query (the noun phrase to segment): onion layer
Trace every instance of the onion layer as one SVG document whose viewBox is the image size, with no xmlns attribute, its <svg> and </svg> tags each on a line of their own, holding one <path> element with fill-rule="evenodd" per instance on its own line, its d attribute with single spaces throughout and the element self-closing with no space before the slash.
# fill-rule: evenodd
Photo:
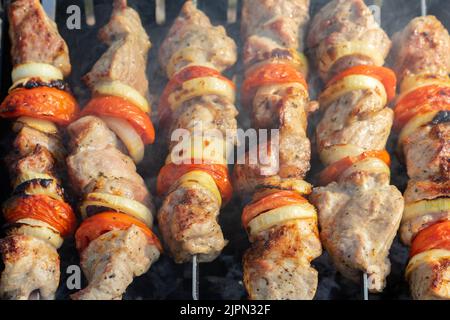
<svg viewBox="0 0 450 320">
<path fill-rule="evenodd" d="M 348 144 L 343 145 L 335 145 L 326 147 L 320 152 L 320 156 L 322 163 L 326 166 L 330 165 L 338 161 L 347 157 L 355 157 L 363 153 L 364 149 L 360 147 L 354 145 Z"/>
<path fill-rule="evenodd" d="M 151 112 L 150 106 L 146 98 L 139 93 L 138 91 L 133 88 L 118 81 L 104 81 L 94 86 L 94 91 L 95 93 L 108 96 L 110 95 L 119 97 L 129 101 L 139 107 L 143 112 L 147 113 Z"/>
<path fill-rule="evenodd" d="M 107 125 L 119 138 L 123 142 L 127 149 L 130 156 L 136 164 L 141 162 L 143 160 L 145 152 L 145 146 L 140 136 L 130 124 L 126 121 L 118 118 L 110 117 L 100 117 Z"/>
<path fill-rule="evenodd" d="M 450 198 L 438 198 L 438 199 L 418 201 L 419 202 L 410 203 L 405 205 L 405 208 L 402 221 L 404 222 L 415 218 L 424 215 L 444 213 L 450 211 Z"/>
<path fill-rule="evenodd" d="M 221 208 L 222 204 L 222 197 L 218 188 L 213 178 L 207 173 L 203 171 L 191 171 L 180 178 L 172 187 L 170 192 L 175 190 L 179 187 L 184 187 L 189 188 L 193 184 L 199 184 L 205 188 L 216 198 Z"/>
<path fill-rule="evenodd" d="M 57 134 L 58 132 L 58 128 L 53 122 L 46 120 L 23 116 L 17 119 L 13 126 L 13 130 L 18 133 L 24 125 L 44 133 L 49 134 Z"/>
<path fill-rule="evenodd" d="M 434 249 L 432 250 L 426 251 L 416 255 L 410 260 L 407 266 L 405 274 L 406 278 L 408 279 L 412 272 L 418 267 L 422 264 L 425 263 L 436 261 L 438 261 L 442 259 L 450 259 L 450 251 L 448 250 L 438 249 Z"/>
<path fill-rule="evenodd" d="M 143 222 L 151 229 L 153 225 L 153 217 L 152 213 L 149 208 L 139 202 L 119 196 L 101 193 L 92 193 L 87 195 L 80 208 L 83 219 L 88 218 L 88 214 L 87 209 L 90 207 L 103 207 L 111 209 L 111 210 L 127 214 Z"/>
<path fill-rule="evenodd" d="M 46 223 L 38 220 L 32 219 L 23 219 L 16 222 L 19 226 L 18 228 L 14 229 L 14 233 L 17 234 L 29 236 L 37 238 L 44 241 L 48 243 L 57 249 L 61 247 L 64 241 L 58 232 Z"/>
</svg>

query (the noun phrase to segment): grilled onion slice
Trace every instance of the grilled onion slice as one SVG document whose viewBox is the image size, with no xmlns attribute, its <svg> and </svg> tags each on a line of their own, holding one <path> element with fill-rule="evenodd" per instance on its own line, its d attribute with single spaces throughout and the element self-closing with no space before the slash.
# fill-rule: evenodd
<svg viewBox="0 0 450 320">
<path fill-rule="evenodd" d="M 33 129 L 37 130 L 46 134 L 52 134 L 50 135 L 58 134 L 58 128 L 53 122 L 41 119 L 33 118 L 24 116 L 17 119 L 13 126 L 13 128 L 14 132 L 18 132 L 24 127 L 22 126 L 27 126 Z"/>
<path fill-rule="evenodd" d="M 143 222 L 151 229 L 153 225 L 153 217 L 152 213 L 149 208 L 137 201 L 118 196 L 102 193 L 89 193 L 85 198 L 80 208 L 83 220 L 89 217 L 87 208 L 92 207 L 102 207 L 111 209 L 111 210 L 127 214 Z"/>
<path fill-rule="evenodd" d="M 62 72 L 57 68 L 52 65 L 43 63 L 26 63 L 18 66 L 13 69 L 12 74 L 12 82 L 15 83 L 20 80 L 27 78 L 31 78 L 36 77 L 43 79 L 60 80 L 64 79 Z"/>
<path fill-rule="evenodd" d="M 337 61 L 344 57 L 353 55 L 369 57 L 373 61 L 374 65 L 379 66 L 384 65 L 384 58 L 379 52 L 379 51 L 368 43 L 363 41 L 355 41 L 351 42 L 341 42 L 333 47 L 332 50 L 324 50 L 324 54 L 320 57 L 319 62 L 319 69 L 322 75 L 326 75 Z M 324 45 L 329 45 L 325 43 Z"/>
<path fill-rule="evenodd" d="M 305 203 L 296 205 L 286 206 L 269 211 L 258 216 L 250 221 L 248 225 L 248 231 L 251 236 L 254 236 L 263 231 L 292 220 L 303 219 L 317 219 L 317 213 L 315 208 L 312 204 L 305 202 Z"/>
<path fill-rule="evenodd" d="M 40 195 L 45 195 L 51 197 L 52 199 L 59 200 L 64 202 L 64 191 L 58 183 L 54 178 L 49 179 L 41 178 L 36 178 L 32 179 L 26 180 L 22 183 L 18 184 L 15 188 L 15 194 L 24 194 L 29 196 Z"/>
<path fill-rule="evenodd" d="M 402 97 L 406 96 L 406 95 L 415 90 L 422 87 L 431 85 L 448 86 L 450 87 L 450 79 L 448 76 L 444 77 L 440 77 L 435 75 L 421 74 L 417 74 L 419 75 L 414 75 L 406 77 L 403 81 L 401 85 L 401 94 L 398 98 L 398 101 L 400 101 Z"/>
<path fill-rule="evenodd" d="M 339 178 L 340 181 L 345 180 L 345 178 L 350 176 L 356 172 L 365 172 L 375 174 L 381 174 L 383 173 L 390 177 L 391 174 L 389 166 L 383 161 L 377 158 L 367 158 L 363 160 L 354 164 L 349 168 L 343 172 Z"/>
<path fill-rule="evenodd" d="M 202 66 L 217 70 L 213 64 L 206 61 L 200 62 L 198 58 L 208 54 L 204 50 L 200 48 L 190 47 L 186 47 L 173 54 L 166 67 L 167 75 L 170 80 L 175 74 L 175 73 L 179 72 L 185 68 L 193 65 L 198 66 Z M 199 56 L 199 51 L 202 53 Z M 183 66 L 182 69 L 178 67 Z"/>
<path fill-rule="evenodd" d="M 343 145 L 335 145 L 326 147 L 320 152 L 320 156 L 321 160 L 325 166 L 331 165 L 332 164 L 347 157 L 355 157 L 363 153 L 364 153 L 364 149 L 360 147 L 354 145 L 348 144 Z"/>
<path fill-rule="evenodd" d="M 199 77 L 187 81 L 183 83 L 181 88 L 176 90 L 169 95 L 168 101 L 171 108 L 174 111 L 184 103 L 194 98 L 203 96 L 208 95 L 216 95 L 221 96 L 227 98 L 230 102 L 234 104 L 235 100 L 235 90 L 233 86 L 227 81 L 219 78 L 213 77 Z"/>
<path fill-rule="evenodd" d="M 132 126 L 125 120 L 117 118 L 105 116 L 101 118 L 107 125 L 119 138 L 123 142 L 127 149 L 130 156 L 136 164 L 140 163 L 143 160 L 145 152 L 145 146 L 140 136 Z"/>
<path fill-rule="evenodd" d="M 408 279 L 412 272 L 418 267 L 422 264 L 425 263 L 436 261 L 438 261 L 442 259 L 450 259 L 450 252 L 449 250 L 439 249 L 431 249 L 433 250 L 426 251 L 416 255 L 410 260 L 407 266 L 405 274 L 406 278 Z"/>
<path fill-rule="evenodd" d="M 222 197 L 218 188 L 213 178 L 207 173 L 203 171 L 191 171 L 180 178 L 172 187 L 170 191 L 171 192 L 175 190 L 179 187 L 184 187 L 188 189 L 194 184 L 199 184 L 205 188 L 216 198 L 221 208 L 222 204 Z"/>
<path fill-rule="evenodd" d="M 57 249 L 61 247 L 64 241 L 64 240 L 57 231 L 48 224 L 44 222 L 38 220 L 32 219 L 21 219 L 14 224 L 19 226 L 12 230 L 12 233 L 34 237 L 45 241 Z"/>
<path fill-rule="evenodd" d="M 18 175 L 13 185 L 14 189 L 15 189 L 20 185 L 28 181 L 33 180 L 54 180 L 55 178 L 49 174 L 32 172 L 28 171 L 25 171 Z"/>
<path fill-rule="evenodd" d="M 95 85 L 94 89 L 94 93 L 102 95 L 111 96 L 116 96 L 124 99 L 129 101 L 141 109 L 144 113 L 150 113 L 151 111 L 150 106 L 146 98 L 140 94 L 137 90 L 116 80 L 114 81 L 104 81 L 99 83 Z"/>
<path fill-rule="evenodd" d="M 263 190 L 267 189 L 268 190 L 278 190 L 293 191 L 297 193 L 302 196 L 311 194 L 313 188 L 312 185 L 305 181 L 293 178 L 281 178 L 278 176 L 274 176 L 264 179 L 256 188 L 257 190 L 261 189 Z"/>
<path fill-rule="evenodd" d="M 424 126 L 432 121 L 435 117 L 439 111 L 432 111 L 427 113 L 421 114 L 419 114 L 412 118 L 403 128 L 399 136 L 398 143 L 399 150 L 401 150 L 401 148 L 405 140 L 418 129 L 423 126 Z"/>
<path fill-rule="evenodd" d="M 324 92 L 319 96 L 319 101 L 321 108 L 327 108 L 330 104 L 344 95 L 350 92 L 357 90 L 371 90 L 378 94 L 382 99 L 384 106 L 387 102 L 387 95 L 386 90 L 383 84 L 378 80 L 372 77 L 363 75 L 350 75 L 340 80 L 326 88 Z"/>
<path fill-rule="evenodd" d="M 412 203 L 407 204 L 406 203 L 402 221 L 404 222 L 415 218 L 423 215 L 436 214 L 450 212 L 450 198 L 437 198 L 439 199 L 428 200 L 424 200 Z"/>
</svg>

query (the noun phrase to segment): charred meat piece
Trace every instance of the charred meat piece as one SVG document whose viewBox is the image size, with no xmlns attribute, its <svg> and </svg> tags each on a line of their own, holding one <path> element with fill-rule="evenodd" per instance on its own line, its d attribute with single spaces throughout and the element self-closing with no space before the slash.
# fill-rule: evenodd
<svg viewBox="0 0 450 320">
<path fill-rule="evenodd" d="M 61 70 L 64 76 L 70 75 L 71 69 L 69 51 L 67 45 L 58 32 L 56 24 L 47 16 L 41 5 L 39 0 L 13 0 L 9 8 L 9 23 L 10 25 L 9 32 L 12 44 L 11 53 L 14 66 L 27 63 L 44 63 L 52 65 Z"/>
<path fill-rule="evenodd" d="M 70 297 L 75 300 L 116 300 L 121 299 L 123 294 L 134 278 L 146 273 L 154 262 L 159 258 L 160 253 L 157 247 L 149 244 L 146 236 L 138 227 L 133 226 L 126 230 L 118 230 L 109 232 L 92 241 L 88 247 L 81 255 L 81 264 L 84 272 L 90 285 Z"/>
</svg>

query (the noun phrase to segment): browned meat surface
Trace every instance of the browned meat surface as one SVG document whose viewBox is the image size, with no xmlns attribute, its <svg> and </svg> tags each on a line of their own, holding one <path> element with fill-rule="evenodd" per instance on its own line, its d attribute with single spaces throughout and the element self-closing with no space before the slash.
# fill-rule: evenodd
<svg viewBox="0 0 450 320">
<path fill-rule="evenodd" d="M 19 159 L 16 157 L 11 158 L 10 163 L 10 169 L 12 177 L 16 177 L 24 173 L 30 172 L 37 173 L 52 173 L 54 168 L 54 160 L 48 150 L 42 147 L 38 146 L 35 150 L 28 155 Z"/>
<path fill-rule="evenodd" d="M 408 277 L 408 279 L 411 285 L 410 288 L 412 297 L 417 300 L 448 300 L 450 293 L 449 289 L 450 287 L 450 258 L 446 257 L 443 257 L 439 259 L 433 259 L 429 261 L 423 262 L 415 269 L 411 273 Z"/>
<path fill-rule="evenodd" d="M 244 269 L 244 283 L 251 300 L 305 300 L 313 298 L 316 291 L 318 279 L 317 271 L 310 266 L 311 261 L 321 255 L 322 251 L 318 233 L 316 220 L 296 220 L 282 225 L 276 226 L 259 234 L 254 240 L 252 246 L 243 257 Z"/>
<path fill-rule="evenodd" d="M 335 56 L 338 51 L 339 46 L 349 43 L 363 43 L 373 49 L 364 56 L 364 52 L 359 52 L 355 55 L 350 55 L 350 58 L 346 55 L 340 59 L 346 59 L 346 63 L 341 63 L 337 59 L 336 64 L 340 63 L 340 68 L 333 67 L 332 65 L 319 68 L 321 78 L 325 81 L 342 71 L 352 66 L 361 64 L 361 61 L 371 65 L 379 64 L 372 58 L 370 53 L 374 52 L 384 58 L 388 55 L 391 45 L 389 38 L 376 21 L 370 10 L 366 5 L 363 0 L 333 0 L 323 7 L 313 20 L 309 32 L 307 42 L 309 48 L 314 50 L 315 61 L 321 66 L 321 63 L 330 58 L 334 60 Z M 328 72 L 332 69 L 333 72 Z"/>
<path fill-rule="evenodd" d="M 405 156 L 408 173 L 410 178 L 423 180 L 427 179 L 450 180 L 450 122 L 437 124 L 422 127 L 417 130 L 406 139 L 403 145 L 403 151 Z"/>
<path fill-rule="evenodd" d="M 93 189 L 111 190 L 113 194 L 129 194 L 132 189 L 142 194 L 142 189 L 146 189 L 143 179 L 137 174 L 134 162 L 117 148 L 117 138 L 101 119 L 91 116 L 80 119 L 69 126 L 68 130 L 71 137 L 71 143 L 73 147 L 73 154 L 67 158 L 67 163 L 68 171 L 74 186 L 81 194 Z M 117 188 L 111 187 L 114 185 L 121 188 Z M 135 192 L 132 192 L 134 198 Z M 145 195 L 142 199 L 146 199 Z"/>
<path fill-rule="evenodd" d="M 156 246 L 149 244 L 146 236 L 138 227 L 133 226 L 127 230 L 118 230 L 107 233 L 94 240 L 81 255 L 81 265 L 88 281 L 90 285 L 70 297 L 75 300 L 114 300 L 121 299 L 127 288 L 133 280 L 133 278 L 141 275 L 147 272 L 151 266 L 159 257 L 160 253 Z"/>
<path fill-rule="evenodd" d="M 385 174 L 371 174 L 364 172 L 357 172 L 340 181 L 332 183 L 326 187 L 316 188 L 311 197 L 311 201 L 318 209 L 322 243 L 330 254 L 338 270 L 345 276 L 355 281 L 360 281 L 360 275 L 364 272 L 369 275 L 369 291 L 376 292 L 382 291 L 386 284 L 386 278 L 390 271 L 390 262 L 388 258 L 389 250 L 397 232 L 403 212 L 404 204 L 402 196 L 395 186 L 389 186 L 389 177 Z"/>
<path fill-rule="evenodd" d="M 171 139 L 170 133 L 178 129 L 185 129 L 192 133 L 195 132 L 204 132 L 217 130 L 225 137 L 237 131 L 237 122 L 236 118 L 238 114 L 236 107 L 226 99 L 215 95 L 209 95 L 196 98 L 188 101 L 181 106 L 173 116 L 174 120 L 168 131 L 168 138 L 169 142 L 172 142 L 169 149 L 172 149 L 177 141 L 170 141 Z"/>
<path fill-rule="evenodd" d="M 98 83 L 105 80 L 118 81 L 131 87 L 137 90 L 142 96 L 147 97 L 148 91 L 148 81 L 146 75 L 146 70 L 148 54 L 151 44 L 147 34 L 143 27 L 138 13 L 133 9 L 127 6 L 127 0 L 115 0 L 113 14 L 111 20 L 101 31 L 99 36 L 101 40 L 109 45 L 109 49 L 97 62 L 89 73 L 83 78 L 91 89 Z"/>
<path fill-rule="evenodd" d="M 197 64 L 208 63 L 215 67 L 217 70 L 222 71 L 235 64 L 237 57 L 237 52 L 236 45 L 232 39 L 227 36 L 225 29 L 221 26 L 212 26 L 209 18 L 190 1 L 186 2 L 170 30 L 168 35 L 159 50 L 159 61 L 162 68 L 166 70 L 167 66 L 173 55 L 183 49 L 189 48 L 195 51 L 195 61 L 189 61 L 182 59 L 176 63 L 176 70 L 180 70 L 188 64 L 192 63 Z"/>
<path fill-rule="evenodd" d="M 68 128 L 68 133 L 70 134 L 71 138 L 70 144 L 74 153 L 77 153 L 85 151 L 92 151 L 105 149 L 109 147 L 119 148 L 119 143 L 117 137 L 100 118 L 90 116 L 86 116 L 72 123 Z"/>
<path fill-rule="evenodd" d="M 9 32 L 12 44 L 11 53 L 14 66 L 26 63 L 45 63 L 50 64 L 60 69 L 65 76 L 70 75 L 71 67 L 68 49 L 67 45 L 58 32 L 56 24 L 49 19 L 42 7 L 39 0 L 13 0 L 9 10 Z"/>
<path fill-rule="evenodd" d="M 282 0 L 243 0 L 241 29 L 243 37 L 246 41 L 244 49 L 244 63 L 247 65 L 252 62 L 264 60 L 275 50 L 280 49 L 294 49 L 299 51 L 303 51 L 303 44 L 304 32 L 309 19 L 309 0 L 294 0 L 290 1 Z"/>
<path fill-rule="evenodd" d="M 222 232 L 217 220 L 219 213 L 220 207 L 213 195 L 206 189 L 199 184 L 189 188 L 179 187 L 168 195 L 165 199 L 160 209 L 158 216 L 159 227 L 166 244 L 176 262 L 181 263 L 191 261 L 193 255 L 199 255 L 199 261 L 204 262 L 209 262 L 215 259 L 226 245 Z"/>
<path fill-rule="evenodd" d="M 393 38 L 394 47 L 393 50 L 393 57 L 395 60 L 394 68 L 398 76 L 399 82 L 411 75 L 426 74 L 436 76 L 447 76 L 450 69 L 450 37 L 448 32 L 440 21 L 433 16 L 427 16 L 413 19 L 404 30 L 396 34 Z"/>
<path fill-rule="evenodd" d="M 38 290 L 42 300 L 49 300 L 53 299 L 57 288 L 59 284 L 60 272 L 60 263 L 59 256 L 55 248 L 44 241 L 33 237 L 22 235 L 12 235 L 0 240 L 0 252 L 2 256 L 5 267 L 0 280 L 0 299 L 19 300 L 28 300 L 31 294 Z"/>
<path fill-rule="evenodd" d="M 392 109 L 385 107 L 379 95 L 373 91 L 369 90 L 359 90 L 350 92 L 333 102 L 325 111 L 322 119 L 316 129 L 318 151 L 321 152 L 324 148 L 335 145 L 349 144 L 357 146 L 367 151 L 374 150 L 384 150 L 392 127 L 394 116 Z"/>
<path fill-rule="evenodd" d="M 450 179 L 442 181 L 418 180 L 409 180 L 407 188 L 404 194 L 405 203 L 411 203 L 423 200 L 429 200 L 446 197 L 450 197 Z"/>
</svg>

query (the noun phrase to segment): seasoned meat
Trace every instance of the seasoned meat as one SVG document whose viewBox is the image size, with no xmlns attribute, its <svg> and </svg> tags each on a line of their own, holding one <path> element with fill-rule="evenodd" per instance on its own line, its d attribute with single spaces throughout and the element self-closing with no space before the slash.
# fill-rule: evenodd
<svg viewBox="0 0 450 320">
<path fill-rule="evenodd" d="M 405 156 L 408 173 L 410 178 L 423 180 L 428 179 L 433 179 L 450 180 L 450 122 L 446 122 L 435 125 L 424 126 L 418 129 L 406 139 L 403 145 L 403 151 Z"/>
<path fill-rule="evenodd" d="M 374 150 L 384 150 L 393 124 L 394 114 L 390 108 L 385 108 L 379 95 L 370 90 L 356 90 L 346 94 L 332 103 L 325 111 L 322 119 L 316 129 L 317 144 L 319 152 L 325 148 L 333 145 L 350 144 L 355 145 L 367 151 Z"/>
<path fill-rule="evenodd" d="M 304 300 L 313 298 L 317 288 L 318 278 L 317 271 L 310 266 L 311 261 L 321 255 L 322 251 L 318 233 L 316 220 L 294 220 L 282 225 L 276 226 L 268 230 L 264 231 L 255 238 L 251 248 L 246 253 L 243 258 L 244 268 L 244 283 L 251 300 Z"/>
<path fill-rule="evenodd" d="M 410 288 L 412 297 L 417 300 L 447 300 L 450 295 L 450 260 L 447 256 L 439 259 L 433 259 L 429 261 L 423 262 L 412 271 L 408 278 L 411 285 Z"/>
<path fill-rule="evenodd" d="M 44 148 L 40 146 L 37 146 L 34 151 L 27 156 L 22 158 L 12 157 L 10 161 L 10 171 L 12 177 L 17 177 L 21 174 L 31 172 L 35 173 L 39 173 L 52 174 L 54 169 L 55 161 L 49 152 Z"/>
<path fill-rule="evenodd" d="M 443 221 L 450 220 L 450 210 L 445 210 L 447 211 L 442 211 L 438 213 L 426 213 L 415 217 L 411 219 L 403 219 L 400 229 L 400 234 L 402 242 L 407 245 L 411 245 L 412 241 L 419 232 L 439 222 Z"/>
<path fill-rule="evenodd" d="M 109 147 L 119 147 L 119 143 L 116 136 L 101 119 L 93 116 L 86 116 L 76 121 L 68 126 L 68 132 L 71 138 L 72 152 L 77 153 L 87 151 L 103 150 Z"/>
<path fill-rule="evenodd" d="M 409 180 L 407 188 L 404 194 L 405 203 L 407 204 L 423 200 L 431 200 L 439 198 L 450 197 L 450 178 L 442 181 L 420 180 Z"/>
<path fill-rule="evenodd" d="M 398 76 L 400 83 L 408 76 L 420 74 L 426 74 L 438 77 L 447 76 L 450 70 L 450 37 L 448 32 L 440 21 L 435 16 L 427 16 L 413 19 L 404 30 L 394 35 L 393 40 L 394 46 L 392 55 L 395 61 L 394 68 Z"/>
<path fill-rule="evenodd" d="M 217 201 L 209 191 L 199 184 L 194 186 L 186 187 L 180 186 L 166 197 L 160 209 L 158 216 L 159 227 L 166 244 L 177 263 L 190 262 L 193 255 L 199 255 L 200 262 L 209 262 L 215 259 L 220 253 L 227 243 L 224 239 L 222 232 L 217 220 L 220 208 Z"/>
<path fill-rule="evenodd" d="M 237 60 L 237 51 L 235 42 L 227 36 L 226 31 L 223 26 L 212 26 L 209 18 L 190 1 L 186 1 L 182 9 L 180 14 L 175 21 L 159 50 L 159 61 L 162 68 L 166 70 L 169 62 L 174 55 L 181 50 L 188 48 L 196 51 L 192 55 L 196 61 L 189 61 L 182 59 L 176 63 L 176 71 L 181 69 L 188 64 L 200 65 L 206 63 L 210 64 L 220 71 L 222 71 L 233 65 Z"/>
<path fill-rule="evenodd" d="M 64 159 L 66 152 L 61 141 L 58 136 L 50 135 L 46 134 L 32 128 L 24 126 L 17 135 L 15 139 L 13 147 L 17 151 L 20 156 L 24 156 L 30 154 L 35 150 L 38 145 L 45 149 L 52 154 L 52 156 L 58 159 Z"/>
<path fill-rule="evenodd" d="M 371 174 L 367 172 L 356 172 L 338 182 L 334 182 L 326 187 L 316 188 L 311 197 L 311 201 L 318 209 L 322 243 L 330 254 L 338 270 L 345 276 L 355 281 L 359 281 L 362 271 L 369 275 L 369 289 L 373 292 L 382 291 L 386 283 L 386 278 L 390 271 L 390 263 L 388 258 L 389 250 L 397 232 L 403 212 L 404 204 L 402 196 L 395 186 L 389 186 L 389 176 L 385 174 Z"/>
<path fill-rule="evenodd" d="M 315 61 L 318 63 L 327 59 L 329 55 L 333 58 L 339 51 L 339 46 L 350 44 L 362 43 L 373 49 L 367 53 L 367 58 L 371 60 L 371 65 L 380 64 L 371 58 L 371 52 L 375 52 L 379 55 L 384 58 L 388 55 L 391 45 L 389 38 L 376 21 L 370 10 L 363 0 L 333 0 L 323 7 L 312 21 L 307 40 L 308 47 L 314 50 Z M 359 65 L 361 60 L 361 55 L 365 53 L 358 52 L 358 55 L 351 55 L 351 61 L 347 56 L 341 57 L 346 59 L 346 63 L 341 64 L 343 69 L 334 68 L 332 64 L 324 69 L 320 69 L 320 75 L 322 79 L 326 81 L 335 75 L 351 66 Z M 338 59 L 335 63 L 340 63 Z M 333 73 L 329 72 L 333 68 Z"/>
<path fill-rule="evenodd" d="M 236 118 L 238 114 L 236 107 L 226 99 L 213 95 L 207 95 L 190 100 L 183 104 L 174 115 L 172 119 L 175 119 L 170 127 L 170 133 L 178 129 L 183 129 L 187 130 L 191 133 L 198 132 L 205 132 L 218 130 L 218 133 L 221 133 L 224 138 L 228 136 L 234 143 L 236 139 L 232 136 L 236 136 L 237 126 Z M 169 141 L 170 147 L 171 150 L 178 141 L 177 141 Z M 167 137 L 170 140 L 172 137 Z"/>
<path fill-rule="evenodd" d="M 10 235 L 0 241 L 0 252 L 2 256 L 5 267 L 0 280 L 0 299 L 19 300 L 28 300 L 31 294 L 38 290 L 42 300 L 49 300 L 53 299 L 57 288 L 59 284 L 60 272 L 60 262 L 58 254 L 55 248 L 44 241 L 33 237 L 22 235 Z"/>
<path fill-rule="evenodd" d="M 11 55 L 14 67 L 26 63 L 43 63 L 50 64 L 60 69 L 64 76 L 70 75 L 71 67 L 68 47 L 58 32 L 56 24 L 49 19 L 41 5 L 39 0 L 13 0 L 9 8 L 9 33 L 12 45 L 11 50 Z"/>
<path fill-rule="evenodd" d="M 131 87 L 137 90 L 142 96 L 147 97 L 148 91 L 148 81 L 146 75 L 147 57 L 151 44 L 147 34 L 143 27 L 138 13 L 133 9 L 127 6 L 127 0 L 115 0 L 113 14 L 111 20 L 100 32 L 100 39 L 109 45 L 109 49 L 96 63 L 93 68 L 83 79 L 91 89 L 98 83 L 105 80 L 118 81 Z"/>
<path fill-rule="evenodd" d="M 73 300 L 112 300 L 121 299 L 123 294 L 134 278 L 146 273 L 154 262 L 159 258 L 160 253 L 156 246 L 149 244 L 146 236 L 137 226 L 133 226 L 126 230 L 117 230 L 106 233 L 90 243 L 88 247 L 81 255 L 81 265 L 89 283 L 87 287 L 71 296 Z"/>
<path fill-rule="evenodd" d="M 105 148 L 107 149 L 92 151 L 85 151 L 72 155 L 67 158 L 67 166 L 70 177 L 74 187 L 81 193 L 83 193 L 86 187 L 94 181 L 102 177 L 113 178 L 125 178 L 135 183 L 144 184 L 142 177 L 137 174 L 134 162 L 127 156 L 122 153 L 117 149 L 111 147 Z"/>
<path fill-rule="evenodd" d="M 280 49 L 291 49 L 303 51 L 303 44 L 304 32 L 309 19 L 309 0 L 294 0 L 290 1 L 280 0 L 243 0 L 241 29 L 243 37 L 246 41 L 244 49 L 244 63 L 248 66 L 251 62 L 263 60 L 275 50 Z"/>
</svg>

